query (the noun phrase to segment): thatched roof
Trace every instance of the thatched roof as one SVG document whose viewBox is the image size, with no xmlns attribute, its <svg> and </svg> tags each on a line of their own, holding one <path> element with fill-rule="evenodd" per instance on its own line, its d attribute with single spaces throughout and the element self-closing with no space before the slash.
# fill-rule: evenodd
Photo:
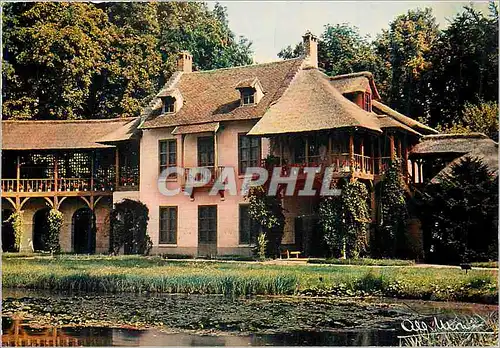
<svg viewBox="0 0 500 348">
<path fill-rule="evenodd" d="M 199 124 L 189 125 L 177 126 L 172 132 L 173 135 L 182 134 L 203 133 L 204 132 L 215 132 L 218 130 L 219 126 L 219 122 L 212 122 L 210 123 Z"/>
<path fill-rule="evenodd" d="M 368 90 L 372 90 L 373 99 L 380 100 L 380 96 L 376 87 L 374 79 L 372 73 L 365 71 L 353 73 L 334 76 L 329 78 L 332 84 L 340 93 L 345 94 L 355 92 L 364 92 Z"/>
<path fill-rule="evenodd" d="M 412 134 L 419 136 L 422 136 L 422 134 L 400 122 L 386 115 L 380 115 L 374 114 L 377 118 L 381 129 L 390 129 L 397 130 Z"/>
<path fill-rule="evenodd" d="M 359 107 L 347 99 L 330 84 L 328 76 L 315 69 L 300 70 L 297 75 L 279 101 L 273 105 L 269 109 L 248 134 L 253 135 L 262 135 L 303 132 L 348 127 L 359 127 L 378 132 L 382 132 L 378 124 L 377 118 Z"/>
<path fill-rule="evenodd" d="M 482 133 L 470 133 L 468 134 L 450 134 L 428 135 L 421 138 L 419 143 L 412 149 L 410 157 L 419 157 L 430 156 L 437 157 L 447 155 L 453 156 L 456 158 L 451 162 L 430 181 L 434 183 L 439 182 L 441 177 L 450 173 L 453 165 L 457 164 L 463 159 L 468 157 L 481 159 L 488 167 L 492 171 L 498 173 L 498 144 Z"/>
<path fill-rule="evenodd" d="M 2 121 L 2 150 L 27 150 L 62 149 L 88 149 L 112 147 L 114 146 L 98 143 L 108 135 L 120 129 L 135 119 L 133 118 L 121 118 L 117 119 L 93 120 L 57 120 L 35 121 Z"/>
<path fill-rule="evenodd" d="M 270 63 L 187 73 L 175 73 L 158 95 L 164 95 L 163 89 L 168 91 L 178 89 L 183 99 L 183 104 L 179 111 L 173 114 L 161 114 L 161 99 L 157 96 L 144 112 L 145 121 L 140 128 L 155 128 L 223 121 L 253 119 L 257 119 L 261 117 L 272 103 L 279 99 L 303 63 L 305 59 L 300 58 Z M 251 80 L 259 82 L 265 94 L 258 104 L 251 106 L 240 106 L 240 92 L 235 88 L 242 80 L 246 83 Z"/>
<path fill-rule="evenodd" d="M 492 140 L 482 133 L 471 133 L 469 134 L 449 134 L 427 135 L 421 138 L 419 143 L 412 149 L 412 154 L 418 155 L 441 154 L 449 153 L 450 154 L 465 154 L 485 146 L 489 146 L 496 143 Z"/>
<path fill-rule="evenodd" d="M 373 111 L 378 114 L 384 114 L 389 116 L 406 125 L 407 126 L 412 128 L 422 134 L 437 134 L 438 132 L 436 130 L 400 113 L 386 105 L 376 100 L 372 100 Z"/>
</svg>

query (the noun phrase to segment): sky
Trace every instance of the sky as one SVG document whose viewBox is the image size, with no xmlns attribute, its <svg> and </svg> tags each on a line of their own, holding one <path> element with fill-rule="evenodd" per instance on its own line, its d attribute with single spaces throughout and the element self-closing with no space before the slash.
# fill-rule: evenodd
<svg viewBox="0 0 500 348">
<path fill-rule="evenodd" d="M 397 16 L 404 13 L 411 9 L 431 7 L 441 29 L 446 27 L 449 19 L 462 10 L 464 5 L 469 5 L 470 1 L 459 2 L 455 1 L 438 2 L 422 1 L 325 1 L 282 2 L 274 1 L 250 1 L 228 2 L 220 1 L 227 9 L 230 27 L 236 35 L 243 35 L 251 41 L 254 54 L 254 62 L 261 63 L 278 60 L 277 53 L 283 48 L 289 45 L 293 45 L 302 40 L 301 36 L 308 30 L 318 36 L 322 33 L 325 24 L 349 23 L 358 27 L 361 35 L 369 35 L 372 39 L 383 29 L 388 28 L 388 24 Z M 475 7 L 487 13 L 488 2 L 474 2 Z M 208 5 L 213 8 L 214 3 Z"/>
</svg>

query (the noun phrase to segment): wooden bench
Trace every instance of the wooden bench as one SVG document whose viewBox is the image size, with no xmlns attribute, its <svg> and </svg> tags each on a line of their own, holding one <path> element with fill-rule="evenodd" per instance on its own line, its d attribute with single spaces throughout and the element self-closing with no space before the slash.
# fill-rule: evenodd
<svg viewBox="0 0 500 348">
<path fill-rule="evenodd" d="M 288 250 L 281 251 L 280 254 L 280 259 L 284 257 L 282 256 L 286 256 L 287 259 L 291 258 L 290 257 L 290 255 L 295 255 L 296 258 L 299 258 L 299 255 L 302 253 L 299 251 L 290 251 L 287 249 Z"/>
</svg>

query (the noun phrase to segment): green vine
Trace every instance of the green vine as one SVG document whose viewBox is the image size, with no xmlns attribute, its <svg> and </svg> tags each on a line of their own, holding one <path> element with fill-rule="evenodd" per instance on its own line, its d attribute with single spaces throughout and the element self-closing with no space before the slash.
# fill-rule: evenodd
<svg viewBox="0 0 500 348">
<path fill-rule="evenodd" d="M 21 246 L 21 242 L 23 231 L 23 224 L 22 211 L 16 211 L 6 220 L 4 221 L 11 223 L 14 233 L 14 250 L 19 251 Z"/>
<path fill-rule="evenodd" d="M 401 159 L 394 159 L 391 163 L 383 178 L 381 185 L 381 212 L 379 224 L 379 230 L 381 234 L 379 244 L 385 245 L 383 256 L 395 256 L 395 252 L 398 248 L 397 243 L 401 244 L 404 233 L 405 224 L 408 217 L 405 196 L 405 186 L 401 166 Z"/>
<path fill-rule="evenodd" d="M 343 185 L 340 196 L 335 196 L 323 197 L 319 206 L 319 217 L 325 240 L 333 256 L 339 256 L 352 258 L 356 258 L 366 252 L 367 248 L 368 225 L 370 222 L 370 214 L 368 204 L 368 191 L 365 184 L 357 181 L 355 182 L 349 182 Z"/>
<path fill-rule="evenodd" d="M 279 256 L 279 249 L 283 235 L 285 220 L 281 200 L 277 197 L 273 196 L 269 196 L 263 186 L 249 188 L 249 192 L 246 198 L 249 202 L 249 216 L 261 226 L 264 236 L 264 238 L 267 237 L 267 256 Z"/>
<path fill-rule="evenodd" d="M 60 252 L 60 248 L 59 237 L 63 222 L 63 214 L 56 209 L 51 209 L 48 215 L 48 233 L 47 238 L 46 245 L 48 249 L 51 253 L 56 253 Z"/>
<path fill-rule="evenodd" d="M 152 243 L 151 239 L 147 233 L 147 228 L 149 217 L 149 210 L 146 205 L 141 202 L 128 199 L 125 199 L 120 202 L 115 204 L 115 208 L 111 212 L 110 216 L 111 222 L 111 240 L 110 251 L 115 254 L 119 253 L 123 246 L 125 254 L 149 254 L 152 248 Z"/>
</svg>

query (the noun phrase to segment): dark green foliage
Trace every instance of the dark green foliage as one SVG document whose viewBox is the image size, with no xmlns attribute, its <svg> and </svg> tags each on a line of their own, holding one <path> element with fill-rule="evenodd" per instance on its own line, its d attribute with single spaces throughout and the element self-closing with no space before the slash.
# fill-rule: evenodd
<svg viewBox="0 0 500 348">
<path fill-rule="evenodd" d="M 365 184 L 357 181 L 347 183 L 341 187 L 341 196 L 335 196 L 325 197 L 320 201 L 319 212 L 320 223 L 324 233 L 325 240 L 330 249 L 332 256 L 337 257 L 342 255 L 351 258 L 356 258 L 367 251 L 367 237 L 368 225 L 370 222 L 370 215 L 367 202 L 368 198 L 368 191 Z"/>
<path fill-rule="evenodd" d="M 261 186 L 251 188 L 246 198 L 249 202 L 249 214 L 253 220 L 257 221 L 262 228 L 262 232 L 267 240 L 267 244 L 263 241 L 259 242 L 258 249 L 262 249 L 267 246 L 267 256 L 278 257 L 285 224 L 285 218 L 283 212 L 283 208 L 279 197 L 273 196 L 269 196 L 266 189 Z M 259 257 L 262 257 L 262 251 L 256 250 Z M 260 240 L 265 237 L 259 237 Z"/>
<path fill-rule="evenodd" d="M 48 229 L 47 238 L 45 242 L 45 245 L 48 251 L 52 253 L 56 253 L 60 252 L 61 246 L 60 248 L 59 237 L 60 233 L 63 222 L 63 214 L 56 209 L 51 209 L 48 215 Z"/>
<path fill-rule="evenodd" d="M 251 43 L 244 38 L 236 38 L 228 26 L 225 9 L 217 4 L 212 12 L 204 3 L 172 2 L 148 3 L 39 3 L 8 3 L 3 6 L 3 81 L 4 85 L 3 112 L 4 118 L 17 119 L 71 119 L 124 117 L 137 115 L 174 70 L 177 53 L 182 50 L 191 50 L 195 69 L 203 70 L 251 63 Z"/>
<path fill-rule="evenodd" d="M 149 218 L 149 211 L 146 205 L 141 202 L 128 199 L 125 199 L 120 202 L 115 204 L 115 208 L 111 211 L 111 252 L 118 254 L 123 246 L 125 254 L 141 254 L 148 255 L 152 247 L 152 242 L 147 232 L 147 226 Z"/>
<path fill-rule="evenodd" d="M 421 212 L 424 228 L 428 233 L 428 257 L 430 261 L 450 263 L 496 260 L 498 244 L 498 176 L 492 174 L 481 160 L 468 157 L 452 167 L 451 173 L 441 178 L 440 183 L 428 184 L 421 200 Z"/>
<path fill-rule="evenodd" d="M 388 169 L 385 173 L 381 185 L 381 197 L 380 201 L 381 207 L 381 211 L 378 229 L 377 233 L 376 242 L 380 247 L 383 257 L 393 257 L 401 253 L 402 249 L 405 245 L 405 226 L 408 215 L 406 204 L 404 182 L 401 167 L 401 159 L 394 159 L 391 163 Z"/>
</svg>

